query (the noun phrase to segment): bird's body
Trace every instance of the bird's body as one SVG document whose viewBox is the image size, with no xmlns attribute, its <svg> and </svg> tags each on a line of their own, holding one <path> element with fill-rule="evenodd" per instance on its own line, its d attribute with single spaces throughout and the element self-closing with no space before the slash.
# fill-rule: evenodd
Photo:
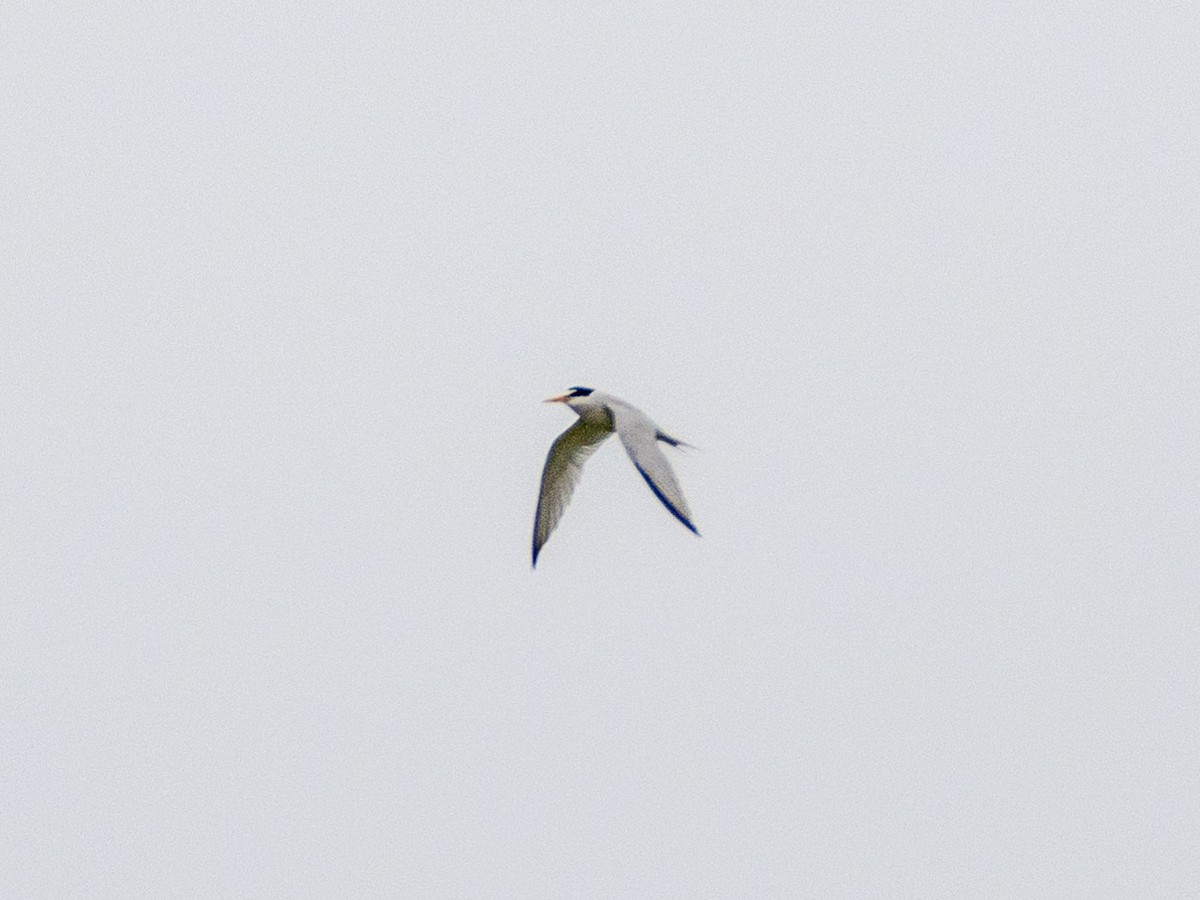
<svg viewBox="0 0 1200 900">
<path fill-rule="evenodd" d="M 684 443 L 664 433 L 642 412 L 619 398 L 587 388 L 573 387 L 568 393 L 550 398 L 545 402 L 563 402 L 579 416 L 579 420 L 557 438 L 551 448 L 544 467 L 534 527 L 532 551 L 534 567 L 539 553 L 560 519 L 579 479 L 583 465 L 605 439 L 615 432 L 619 436 L 631 460 L 654 494 L 683 525 L 698 535 L 685 500 L 667 460 L 657 445 L 658 440 L 676 447 Z"/>
</svg>

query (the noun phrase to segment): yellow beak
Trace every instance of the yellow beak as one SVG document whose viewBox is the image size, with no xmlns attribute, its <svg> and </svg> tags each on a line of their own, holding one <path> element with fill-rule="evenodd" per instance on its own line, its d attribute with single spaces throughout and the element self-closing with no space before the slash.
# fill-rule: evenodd
<svg viewBox="0 0 1200 900">
<path fill-rule="evenodd" d="M 542 402 L 548 403 L 553 402 L 565 402 L 569 399 L 569 395 L 565 394 L 548 398 Z"/>
</svg>

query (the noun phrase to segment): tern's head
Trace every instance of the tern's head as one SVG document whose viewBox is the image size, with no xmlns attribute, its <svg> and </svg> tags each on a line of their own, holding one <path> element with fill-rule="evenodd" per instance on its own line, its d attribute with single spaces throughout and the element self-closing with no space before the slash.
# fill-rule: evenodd
<svg viewBox="0 0 1200 900">
<path fill-rule="evenodd" d="M 580 407 L 589 405 L 589 396 L 593 393 L 593 389 L 585 387 L 576 386 L 569 389 L 566 393 L 549 398 L 543 402 L 561 402 L 576 410 Z"/>
</svg>

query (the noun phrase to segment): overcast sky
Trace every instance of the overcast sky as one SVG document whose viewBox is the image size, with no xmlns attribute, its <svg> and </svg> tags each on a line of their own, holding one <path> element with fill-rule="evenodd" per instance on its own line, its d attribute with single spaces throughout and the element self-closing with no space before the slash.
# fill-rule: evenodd
<svg viewBox="0 0 1200 900">
<path fill-rule="evenodd" d="M 0 297 L 0 365 L 5 376 L 0 475 L 0 880 L 13 897 L 1195 897 L 1200 843 L 1200 15 L 1188 3 L 954 4 L 353 3 L 308 3 L 18 3 L 0 31 Z M 596 457 L 534 572 L 528 554 L 538 478 L 549 444 L 575 417 L 540 400 L 577 384 L 625 397 L 699 451 L 668 450 L 703 537 L 696 539 L 657 503 L 613 440 Z"/>
</svg>

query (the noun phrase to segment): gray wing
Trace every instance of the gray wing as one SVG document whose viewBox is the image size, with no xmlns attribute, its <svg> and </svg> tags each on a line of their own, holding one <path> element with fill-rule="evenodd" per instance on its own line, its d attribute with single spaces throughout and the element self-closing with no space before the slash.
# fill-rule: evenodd
<svg viewBox="0 0 1200 900">
<path fill-rule="evenodd" d="M 544 467 L 534 525 L 532 549 L 534 567 L 539 553 L 559 521 L 579 480 L 583 465 L 613 431 L 601 426 L 587 423 L 582 418 L 557 438 L 550 449 Z"/>
<path fill-rule="evenodd" d="M 688 506 L 668 461 L 656 443 L 660 439 L 677 446 L 683 443 L 660 432 L 655 424 L 639 411 L 623 404 L 612 408 L 615 428 L 631 460 L 654 494 L 681 523 L 695 534 L 699 534 L 692 522 Z"/>
</svg>

